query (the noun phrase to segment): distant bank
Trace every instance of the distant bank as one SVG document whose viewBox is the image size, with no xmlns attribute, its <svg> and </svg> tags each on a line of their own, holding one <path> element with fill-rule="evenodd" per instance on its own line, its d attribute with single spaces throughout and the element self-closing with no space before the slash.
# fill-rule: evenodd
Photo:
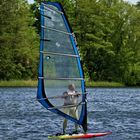
<svg viewBox="0 0 140 140">
<path fill-rule="evenodd" d="M 37 80 L 12 80 L 10 81 L 0 81 L 0 87 L 37 87 Z M 96 82 L 98 81 L 94 82 L 94 81 L 91 82 L 87 81 L 86 84 L 87 87 L 125 87 L 125 85 L 121 83 L 113 82 L 100 81 Z"/>
<path fill-rule="evenodd" d="M 11 80 L 9 81 L 0 81 L 0 87 L 37 87 L 37 80 Z"/>
</svg>

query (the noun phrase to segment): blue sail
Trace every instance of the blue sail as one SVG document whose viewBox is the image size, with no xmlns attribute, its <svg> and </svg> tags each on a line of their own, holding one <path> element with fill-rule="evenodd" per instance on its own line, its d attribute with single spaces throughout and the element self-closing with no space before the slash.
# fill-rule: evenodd
<svg viewBox="0 0 140 140">
<path fill-rule="evenodd" d="M 56 2 L 42 2 L 40 6 L 41 24 L 40 47 L 40 60 L 38 76 L 38 85 L 37 98 L 40 103 L 47 109 L 54 113 L 56 113 L 61 116 L 66 118 L 78 124 L 83 126 L 84 131 L 88 130 L 87 129 L 87 107 L 86 102 L 85 85 L 84 76 L 82 68 L 75 38 L 63 8 L 61 4 Z M 63 98 L 61 98 L 62 95 L 64 91 L 67 91 L 67 88 L 69 84 L 74 84 L 79 94 L 80 92 L 80 98 L 79 96 L 77 108 L 78 108 L 79 115 L 78 119 L 77 119 L 70 115 L 65 113 L 64 111 L 64 107 Z"/>
</svg>

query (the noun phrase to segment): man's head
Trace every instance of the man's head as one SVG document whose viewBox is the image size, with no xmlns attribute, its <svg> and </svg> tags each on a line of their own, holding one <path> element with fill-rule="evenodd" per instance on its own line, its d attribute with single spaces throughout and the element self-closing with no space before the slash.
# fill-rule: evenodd
<svg viewBox="0 0 140 140">
<path fill-rule="evenodd" d="M 70 84 L 69 86 L 68 84 L 68 88 L 70 91 L 74 91 L 75 89 L 75 85 L 74 84 Z"/>
</svg>

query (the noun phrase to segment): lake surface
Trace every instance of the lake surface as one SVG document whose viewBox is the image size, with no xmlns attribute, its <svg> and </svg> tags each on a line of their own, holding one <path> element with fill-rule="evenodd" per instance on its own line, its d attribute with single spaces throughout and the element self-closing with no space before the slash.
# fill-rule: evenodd
<svg viewBox="0 0 140 140">
<path fill-rule="evenodd" d="M 98 138 L 94 138 L 94 140 L 140 140 L 140 89 L 136 88 L 95 88 L 93 89 L 87 89 L 88 93 L 88 124 L 89 132 L 101 132 L 110 131 L 113 133 L 107 136 Z M 58 132 L 62 132 L 62 128 L 63 118 L 59 117 L 56 115 L 51 113 L 44 108 L 41 104 L 36 101 L 36 96 L 37 88 L 0 88 L 0 140 L 47 140 L 47 135 L 54 134 Z M 73 123 L 69 122 L 67 131 L 70 132 L 74 127 Z"/>
</svg>

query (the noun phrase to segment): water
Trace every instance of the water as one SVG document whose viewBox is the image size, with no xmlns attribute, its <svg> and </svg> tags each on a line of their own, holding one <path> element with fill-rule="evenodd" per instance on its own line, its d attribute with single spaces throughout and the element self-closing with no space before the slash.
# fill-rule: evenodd
<svg viewBox="0 0 140 140">
<path fill-rule="evenodd" d="M 102 132 L 109 131 L 113 132 L 112 134 L 107 136 L 98 138 L 94 138 L 94 140 L 140 140 L 140 89 L 135 88 L 129 89 L 131 88 L 95 88 L 93 89 L 86 89 L 89 93 L 88 98 L 89 101 L 88 106 L 88 124 L 89 132 Z M 63 118 L 59 117 L 56 115 L 51 113 L 41 106 L 41 104 L 36 101 L 36 88 L 0 88 L 0 140 L 47 140 L 47 135 L 54 134 L 58 132 L 62 132 L 62 126 Z M 74 128 L 73 124 L 69 122 L 67 131 L 70 132 L 72 127 Z"/>
</svg>

